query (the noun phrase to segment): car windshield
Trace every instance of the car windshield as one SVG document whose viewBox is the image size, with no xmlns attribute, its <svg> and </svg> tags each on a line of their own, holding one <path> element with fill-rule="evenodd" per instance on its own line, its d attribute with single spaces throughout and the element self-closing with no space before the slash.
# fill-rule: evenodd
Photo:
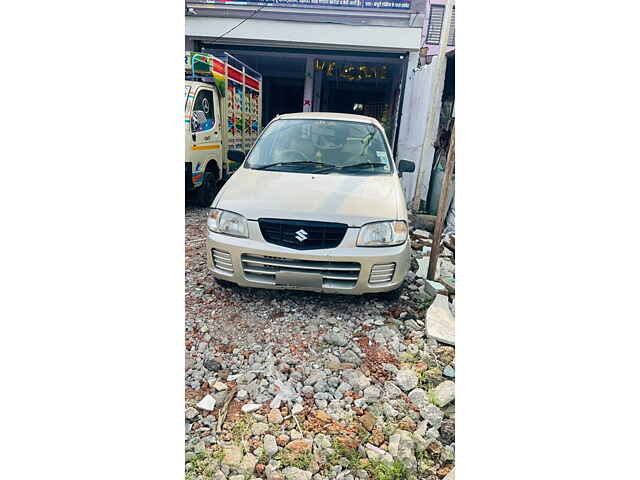
<svg viewBox="0 0 640 480">
<path fill-rule="evenodd" d="M 379 128 L 369 123 L 338 120 L 306 119 L 280 119 L 270 124 L 256 143 L 245 163 L 246 168 L 268 170 L 291 171 L 306 173 L 383 174 L 389 174 L 392 170 L 391 159 L 383 133 Z"/>
</svg>

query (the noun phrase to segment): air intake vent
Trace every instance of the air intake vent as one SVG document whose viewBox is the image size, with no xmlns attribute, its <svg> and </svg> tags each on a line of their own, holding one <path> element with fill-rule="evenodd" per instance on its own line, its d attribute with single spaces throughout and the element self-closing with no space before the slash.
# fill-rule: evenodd
<svg viewBox="0 0 640 480">
<path fill-rule="evenodd" d="M 220 270 L 227 273 L 233 273 L 233 266 L 231 254 L 216 249 L 212 249 L 212 253 L 213 265 L 215 269 Z"/>
<path fill-rule="evenodd" d="M 388 264 L 382 264 L 374 265 L 372 268 L 369 280 L 370 285 L 382 284 L 391 282 L 395 271 L 396 263 L 390 263 Z"/>
</svg>

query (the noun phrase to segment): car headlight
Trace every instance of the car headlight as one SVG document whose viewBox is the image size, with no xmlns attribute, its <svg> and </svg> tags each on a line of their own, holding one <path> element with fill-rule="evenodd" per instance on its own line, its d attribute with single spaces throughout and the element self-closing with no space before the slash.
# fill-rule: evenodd
<svg viewBox="0 0 640 480">
<path fill-rule="evenodd" d="M 224 234 L 239 237 L 248 238 L 248 225 L 245 217 L 236 213 L 218 209 L 212 209 L 209 214 L 207 222 L 208 229 L 212 232 Z"/>
<path fill-rule="evenodd" d="M 357 242 L 357 246 L 390 246 L 403 244 L 407 240 L 408 234 L 408 228 L 406 222 L 402 221 L 383 221 L 381 222 L 376 222 L 363 225 L 360 229 Z"/>
</svg>

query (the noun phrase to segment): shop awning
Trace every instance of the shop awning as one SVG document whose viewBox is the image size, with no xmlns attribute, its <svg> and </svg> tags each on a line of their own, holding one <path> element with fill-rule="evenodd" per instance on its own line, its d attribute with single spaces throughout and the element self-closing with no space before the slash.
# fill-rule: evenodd
<svg viewBox="0 0 640 480">
<path fill-rule="evenodd" d="M 421 28 L 377 26 L 358 26 L 337 24 L 263 20 L 250 19 L 237 26 L 243 19 L 199 16 L 185 16 L 186 36 L 205 40 L 219 37 L 233 28 L 222 40 L 225 44 L 232 45 L 274 46 L 344 50 L 391 52 L 404 52 L 417 51 L 420 46 Z"/>
</svg>

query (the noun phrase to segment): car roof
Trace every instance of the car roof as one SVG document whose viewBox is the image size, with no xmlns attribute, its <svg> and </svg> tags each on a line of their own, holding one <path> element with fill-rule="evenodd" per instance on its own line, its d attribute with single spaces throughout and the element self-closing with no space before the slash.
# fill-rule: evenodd
<svg viewBox="0 0 640 480">
<path fill-rule="evenodd" d="M 372 117 L 361 115 L 339 113 L 323 112 L 301 112 L 299 113 L 294 113 L 279 115 L 276 119 L 310 119 L 333 120 L 339 120 L 373 124 L 381 128 L 382 127 L 378 120 Z"/>
</svg>

